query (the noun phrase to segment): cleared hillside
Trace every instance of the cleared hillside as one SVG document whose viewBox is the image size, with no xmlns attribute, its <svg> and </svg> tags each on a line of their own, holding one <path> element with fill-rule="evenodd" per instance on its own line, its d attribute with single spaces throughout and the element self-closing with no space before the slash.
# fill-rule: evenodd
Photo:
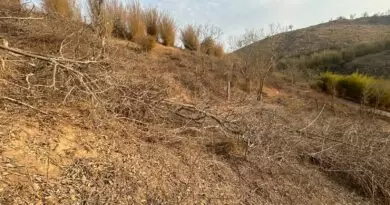
<svg viewBox="0 0 390 205">
<path fill-rule="evenodd" d="M 256 101 L 256 94 L 240 90 L 240 82 L 245 78 L 235 69 L 230 80 L 228 71 L 234 68 L 229 60 L 159 45 L 149 54 L 133 43 L 125 40 L 109 39 L 104 53 L 98 38 L 88 25 L 56 16 L 32 14 L 40 20 L 0 19 L 1 36 L 10 44 L 0 46 L 0 204 L 254 204 L 384 204 L 390 202 L 390 148 L 388 142 L 389 122 L 358 108 L 344 105 L 312 91 L 307 85 L 292 85 L 274 76 L 266 87 L 263 102 Z M 226 100 L 226 86 L 229 81 L 232 86 L 231 101 Z M 31 14 L 12 10 L 12 15 L 27 16 Z M 0 7 L 1 15 L 11 13 Z"/>
</svg>

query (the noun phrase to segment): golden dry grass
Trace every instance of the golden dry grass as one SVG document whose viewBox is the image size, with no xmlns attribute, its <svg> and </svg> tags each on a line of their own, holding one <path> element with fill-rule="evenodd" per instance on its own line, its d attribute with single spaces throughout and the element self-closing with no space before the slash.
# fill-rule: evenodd
<svg viewBox="0 0 390 205">
<path fill-rule="evenodd" d="M 173 47 L 175 43 L 176 37 L 176 25 L 174 20 L 170 15 L 170 14 L 166 12 L 162 12 L 160 17 L 159 26 L 160 37 L 163 45 Z"/>
<path fill-rule="evenodd" d="M 157 39 L 159 32 L 158 27 L 159 19 L 160 15 L 158 10 L 156 9 L 158 8 L 149 8 L 144 11 L 144 19 L 146 26 L 146 30 L 148 35 L 153 36 Z"/>
<path fill-rule="evenodd" d="M 217 43 L 214 48 L 214 55 L 217 57 L 221 57 L 225 54 L 224 45 L 220 43 Z"/>
<path fill-rule="evenodd" d="M 43 0 L 42 5 L 46 12 L 49 13 L 53 13 L 61 15 L 65 17 L 73 17 L 74 11 L 75 0 Z"/>
<path fill-rule="evenodd" d="M 204 53 L 209 55 L 213 55 L 215 51 L 216 42 L 215 41 L 212 37 L 207 37 L 201 42 L 200 46 L 200 50 Z"/>
<path fill-rule="evenodd" d="M 146 35 L 146 26 L 144 20 L 143 12 L 142 7 L 139 1 L 135 0 L 127 5 L 127 26 L 129 30 L 129 35 L 131 40 L 135 42 L 135 39 L 141 38 Z"/>
<path fill-rule="evenodd" d="M 200 39 L 199 41 L 200 35 L 200 28 L 195 25 L 188 25 L 182 30 L 181 31 L 181 40 L 185 48 L 186 49 L 194 51 L 198 51 L 200 47 Z"/>
</svg>

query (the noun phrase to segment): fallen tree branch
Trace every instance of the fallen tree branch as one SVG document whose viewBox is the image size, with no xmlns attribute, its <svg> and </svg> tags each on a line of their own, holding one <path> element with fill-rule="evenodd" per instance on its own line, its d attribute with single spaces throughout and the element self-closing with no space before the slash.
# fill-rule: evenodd
<svg viewBox="0 0 390 205">
<path fill-rule="evenodd" d="M 233 124 L 236 122 L 221 119 L 217 116 L 213 114 L 200 109 L 192 105 L 164 100 L 163 102 L 167 104 L 176 106 L 180 106 L 180 108 L 176 110 L 175 114 L 183 118 L 189 119 L 195 121 L 197 121 L 203 119 L 207 117 L 211 119 L 217 123 L 222 131 L 227 135 L 226 131 L 230 132 L 231 133 L 239 135 L 243 134 L 242 130 L 233 129 L 229 126 Z M 197 113 L 201 114 L 197 117 L 185 116 L 183 114 L 177 113 L 181 110 L 185 110 Z"/>
<path fill-rule="evenodd" d="M 301 132 L 305 130 L 311 126 L 318 120 L 325 108 L 326 104 L 324 104 L 321 110 L 314 120 L 310 122 L 307 126 L 299 130 L 299 132 Z"/>
<path fill-rule="evenodd" d="M 47 115 L 48 115 L 48 113 L 37 108 L 33 106 L 18 100 L 8 97 L 4 96 L 0 96 L 0 99 L 6 100 L 19 105 L 25 106 L 29 108 L 44 114 Z"/>
<path fill-rule="evenodd" d="M 55 61 L 56 62 L 61 62 L 61 61 L 73 63 L 84 64 L 97 63 L 97 61 L 79 61 L 71 59 L 61 58 L 47 57 L 42 55 L 30 53 L 31 52 L 24 51 L 16 48 L 12 48 L 1 45 L 0 44 L 0 49 L 6 50 L 17 54 L 22 55 L 29 57 L 38 59 L 51 62 Z"/>
<path fill-rule="evenodd" d="M 34 58 L 45 61 L 47 61 L 76 74 L 78 79 L 88 92 L 92 95 L 94 99 L 100 102 L 100 101 L 96 95 L 92 90 L 86 83 L 83 79 L 87 79 L 87 75 L 79 71 L 68 65 L 64 65 L 59 61 L 64 61 L 70 63 L 81 64 L 85 64 L 96 63 L 96 61 L 74 61 L 76 60 L 62 58 L 60 59 L 48 57 L 42 55 L 30 53 L 16 48 L 12 48 L 0 45 L 0 49 L 6 50 L 11 52 L 29 57 Z"/>
<path fill-rule="evenodd" d="M 15 17 L 9 16 L 11 17 L 0 17 L 0 19 L 9 19 L 24 20 L 42 20 L 45 18 L 31 17 Z"/>
</svg>

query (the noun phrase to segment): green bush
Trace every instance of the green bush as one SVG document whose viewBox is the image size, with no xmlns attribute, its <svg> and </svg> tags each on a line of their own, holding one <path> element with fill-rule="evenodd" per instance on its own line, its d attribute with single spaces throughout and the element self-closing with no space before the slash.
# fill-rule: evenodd
<svg viewBox="0 0 390 205">
<path fill-rule="evenodd" d="M 390 49 L 390 37 L 388 39 L 371 43 L 363 43 L 359 44 L 340 50 L 326 50 L 312 53 L 312 54 L 304 56 L 300 56 L 299 58 L 290 58 L 285 62 L 292 62 L 292 60 L 299 63 L 299 64 L 308 68 L 315 68 L 323 70 L 339 68 L 342 68 L 345 63 L 353 61 L 357 57 L 361 57 L 370 54 L 381 52 Z"/>
<path fill-rule="evenodd" d="M 309 58 L 307 64 L 308 67 L 313 68 L 319 67 L 321 68 L 325 68 L 331 65 L 337 65 L 343 62 L 342 54 L 338 51 L 327 50 L 325 51 L 324 51 L 312 54 Z"/>
<path fill-rule="evenodd" d="M 334 74 L 330 72 L 326 72 L 326 73 L 321 74 L 319 80 L 317 84 L 320 89 L 325 92 L 332 95 L 336 95 L 337 94 L 336 89 L 336 87 L 341 77 L 340 75 Z"/>
<path fill-rule="evenodd" d="M 338 93 L 342 97 L 348 98 L 353 100 L 356 101 L 361 101 L 363 98 L 366 90 L 373 81 L 374 79 L 370 77 L 356 73 L 354 73 L 354 74 L 346 76 L 341 77 L 338 81 L 337 84 L 336 89 Z"/>
<path fill-rule="evenodd" d="M 356 53 L 354 49 L 348 48 L 346 49 L 345 49 L 341 51 L 342 55 L 343 61 L 348 62 L 349 62 L 356 58 Z"/>
<path fill-rule="evenodd" d="M 317 86 L 323 91 L 329 94 L 335 95 L 352 100 L 356 102 L 362 102 L 367 105 L 384 109 L 390 109 L 390 80 L 378 79 L 357 73 L 349 75 L 340 75 L 327 72 L 321 74 L 317 83 Z"/>
<path fill-rule="evenodd" d="M 382 79 L 378 79 L 373 82 L 367 89 L 365 95 L 365 99 L 367 103 L 376 107 L 384 108 L 386 109 L 390 109 L 390 85 L 389 81 Z"/>
</svg>

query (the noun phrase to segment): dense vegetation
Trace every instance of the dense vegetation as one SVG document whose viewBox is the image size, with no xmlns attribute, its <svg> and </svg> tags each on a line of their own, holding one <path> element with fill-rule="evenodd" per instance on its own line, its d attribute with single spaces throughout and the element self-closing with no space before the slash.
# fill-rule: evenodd
<svg viewBox="0 0 390 205">
<path fill-rule="evenodd" d="M 347 63 L 351 62 L 356 59 L 364 56 L 381 52 L 386 50 L 390 50 L 390 38 L 385 40 L 379 41 L 371 43 L 363 43 L 351 46 L 343 49 L 335 50 L 326 50 L 318 52 L 313 53 L 309 55 L 304 55 L 297 58 L 290 58 L 281 60 L 280 67 L 285 68 L 292 65 L 298 66 L 304 68 L 316 69 L 322 71 L 330 71 L 340 73 L 345 73 L 350 74 L 346 68 Z M 354 72 L 360 68 L 356 67 Z M 370 74 L 369 72 L 365 74 Z"/>
<path fill-rule="evenodd" d="M 378 108 L 386 109 L 390 109 L 390 81 L 387 80 L 374 78 L 369 76 L 357 73 L 354 73 L 350 75 L 340 75 L 328 72 L 321 74 L 318 82 L 318 86 L 324 91 L 332 95 L 341 97 L 346 98 L 352 100 L 356 102 L 362 103 Z"/>
</svg>

